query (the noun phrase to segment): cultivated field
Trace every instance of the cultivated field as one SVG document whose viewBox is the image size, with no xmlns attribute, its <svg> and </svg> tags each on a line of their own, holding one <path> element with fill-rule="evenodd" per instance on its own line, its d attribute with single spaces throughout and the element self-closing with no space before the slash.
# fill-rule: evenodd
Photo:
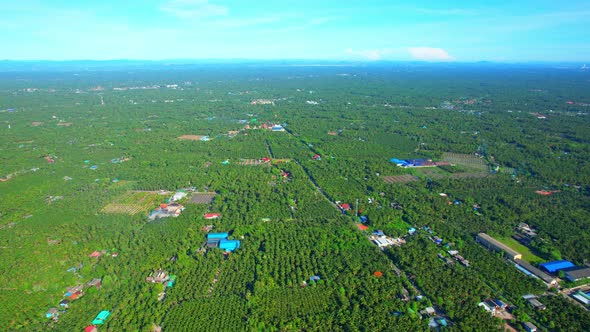
<svg viewBox="0 0 590 332">
<path fill-rule="evenodd" d="M 132 215 L 146 212 L 158 205 L 164 197 L 154 192 L 134 191 L 129 191 L 118 197 L 114 202 L 110 203 L 103 208 L 100 212 L 107 213 L 115 213 L 128 214 Z"/>
<path fill-rule="evenodd" d="M 191 140 L 196 141 L 200 140 L 205 136 L 197 135 L 181 135 L 183 136 L 180 136 L 176 139 L 183 140 Z"/>
<path fill-rule="evenodd" d="M 451 163 L 469 167 L 483 171 L 487 171 L 488 167 L 484 160 L 474 155 L 454 153 L 450 152 L 445 152 L 443 155 L 443 160 Z"/>
<path fill-rule="evenodd" d="M 266 163 L 256 159 L 243 159 L 237 164 L 241 165 L 250 166 L 256 166 L 264 164 L 266 164 Z"/>
<path fill-rule="evenodd" d="M 216 194 L 215 192 L 209 192 L 205 193 L 193 193 L 191 196 L 190 202 L 192 203 L 199 204 L 209 204 L 214 198 Z"/>
<path fill-rule="evenodd" d="M 482 178 L 491 175 L 485 171 L 471 171 L 467 172 L 451 173 L 444 170 L 440 168 L 422 168 L 417 170 L 420 173 L 427 177 L 434 179 L 450 178 L 451 179 L 463 179 Z"/>
</svg>

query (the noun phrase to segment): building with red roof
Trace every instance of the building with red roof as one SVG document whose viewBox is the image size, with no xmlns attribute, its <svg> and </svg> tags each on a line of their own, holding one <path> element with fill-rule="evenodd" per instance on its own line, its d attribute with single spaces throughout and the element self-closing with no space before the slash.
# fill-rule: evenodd
<svg viewBox="0 0 590 332">
<path fill-rule="evenodd" d="M 363 224 L 357 223 L 359 224 L 356 224 L 359 229 L 363 231 L 364 231 L 368 229 L 368 226 L 367 226 Z"/>
<path fill-rule="evenodd" d="M 101 256 L 102 254 L 102 253 L 98 251 L 96 251 L 92 252 L 89 256 L 90 257 L 94 257 L 96 258 Z"/>
<path fill-rule="evenodd" d="M 96 332 L 98 331 L 96 327 L 97 326 L 91 325 L 89 326 L 88 326 L 83 330 L 86 332 Z"/>
</svg>

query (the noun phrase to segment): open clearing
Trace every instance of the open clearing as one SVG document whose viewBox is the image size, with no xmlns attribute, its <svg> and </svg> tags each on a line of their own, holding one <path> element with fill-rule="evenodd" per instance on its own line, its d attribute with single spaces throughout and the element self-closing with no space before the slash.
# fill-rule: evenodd
<svg viewBox="0 0 590 332">
<path fill-rule="evenodd" d="M 266 164 L 265 162 L 255 159 L 243 159 L 237 164 L 241 165 L 250 166 L 260 166 L 258 165 Z"/>
<path fill-rule="evenodd" d="M 489 176 L 488 166 L 484 160 L 474 155 L 448 152 L 443 153 L 443 160 L 450 163 L 455 166 L 448 166 L 428 168 L 423 168 L 417 169 L 417 172 L 427 177 L 434 179 L 441 179 L 445 178 L 452 179 L 470 179 L 481 178 Z"/>
<path fill-rule="evenodd" d="M 158 205 L 161 200 L 161 195 L 153 192 L 133 191 L 129 191 L 118 197 L 114 202 L 110 203 L 103 208 L 100 212 L 107 213 L 117 213 L 134 215 L 139 213 L 146 212 Z"/>
<path fill-rule="evenodd" d="M 451 173 L 439 168 L 420 168 L 416 171 L 427 177 L 434 179 L 450 178 L 451 179 L 463 179 L 482 178 L 491 175 L 486 171 L 471 171 L 467 172 Z"/>
<path fill-rule="evenodd" d="M 213 192 L 207 192 L 205 193 L 193 193 L 191 196 L 190 202 L 196 204 L 208 204 L 213 200 L 217 193 Z"/>
<path fill-rule="evenodd" d="M 474 155 L 456 153 L 448 152 L 443 153 L 443 160 L 450 163 L 455 164 L 461 165 L 476 169 L 482 171 L 487 171 L 488 167 L 484 160 Z"/>
<path fill-rule="evenodd" d="M 191 140 L 196 141 L 200 140 L 205 136 L 199 135 L 183 135 L 181 136 L 180 136 L 176 139 L 183 140 Z"/>
<path fill-rule="evenodd" d="M 532 253 L 530 249 L 512 238 L 497 238 L 497 240 L 513 249 L 518 252 L 522 254 L 524 260 L 528 261 L 530 263 L 539 263 L 544 262 L 544 260 Z"/>
</svg>

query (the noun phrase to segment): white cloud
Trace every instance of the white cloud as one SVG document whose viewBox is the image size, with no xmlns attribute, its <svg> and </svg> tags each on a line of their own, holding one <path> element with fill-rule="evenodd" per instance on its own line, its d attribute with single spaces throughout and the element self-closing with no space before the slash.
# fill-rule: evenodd
<svg viewBox="0 0 590 332">
<path fill-rule="evenodd" d="M 390 49 L 383 49 L 363 50 L 355 51 L 351 48 L 350 48 L 345 51 L 345 52 L 350 55 L 372 61 L 380 60 L 386 55 L 390 54 L 393 51 Z"/>
<path fill-rule="evenodd" d="M 182 18 L 192 18 L 216 16 L 223 16 L 228 14 L 228 7 L 212 4 L 207 0 L 171 0 L 160 8 L 163 11 L 169 14 Z"/>
<path fill-rule="evenodd" d="M 412 58 L 416 60 L 427 61 L 451 61 L 455 59 L 447 53 L 448 52 L 441 48 L 423 47 L 409 47 L 408 51 Z"/>
</svg>

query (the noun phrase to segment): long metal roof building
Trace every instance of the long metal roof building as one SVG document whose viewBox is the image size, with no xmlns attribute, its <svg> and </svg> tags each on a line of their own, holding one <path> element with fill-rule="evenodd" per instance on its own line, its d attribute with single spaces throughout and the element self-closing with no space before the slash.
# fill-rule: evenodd
<svg viewBox="0 0 590 332">
<path fill-rule="evenodd" d="M 518 260 L 522 259 L 522 255 L 506 245 L 498 241 L 492 237 L 485 233 L 479 233 L 476 238 L 476 241 L 490 249 L 497 251 L 501 251 L 505 253 L 510 259 L 514 260 Z"/>
<path fill-rule="evenodd" d="M 544 272 L 525 261 L 520 260 L 517 262 L 518 266 L 519 266 L 525 269 L 549 285 L 552 285 L 556 283 L 556 278 L 553 277 Z"/>
<path fill-rule="evenodd" d="M 575 266 L 572 262 L 565 260 L 558 260 L 560 261 L 555 261 L 547 262 L 539 264 L 540 267 L 546 270 L 551 273 L 557 272 L 557 271 L 569 268 L 575 267 Z"/>
</svg>

